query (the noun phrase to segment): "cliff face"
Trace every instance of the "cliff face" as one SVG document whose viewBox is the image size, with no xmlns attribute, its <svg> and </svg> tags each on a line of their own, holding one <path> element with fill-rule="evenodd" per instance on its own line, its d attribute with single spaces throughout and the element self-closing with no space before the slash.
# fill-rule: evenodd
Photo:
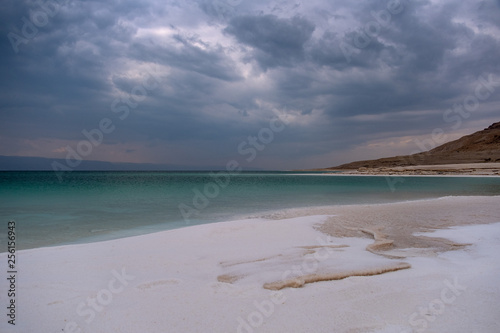
<svg viewBox="0 0 500 333">
<path fill-rule="evenodd" d="M 446 143 L 431 150 L 417 154 L 379 159 L 375 160 L 359 161 L 330 168 L 331 169 L 357 169 L 361 167 L 373 168 L 382 167 L 390 167 L 420 165 L 455 164 L 493 162 L 500 162 L 500 121 L 483 130 L 463 137 L 457 140 Z"/>
</svg>

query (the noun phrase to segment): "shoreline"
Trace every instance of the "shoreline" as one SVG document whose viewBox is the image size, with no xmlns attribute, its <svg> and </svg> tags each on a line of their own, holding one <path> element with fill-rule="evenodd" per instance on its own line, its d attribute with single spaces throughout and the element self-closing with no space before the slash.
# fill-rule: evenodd
<svg viewBox="0 0 500 333">
<path fill-rule="evenodd" d="M 101 242 L 34 249 L 19 251 L 19 309 L 17 329 L 48 331 L 100 332 L 166 331 L 272 332 L 281 331 L 300 332 L 310 330 L 321 332 L 360 330 L 364 332 L 408 332 L 429 327 L 430 331 L 497 332 L 496 310 L 500 304 L 500 290 L 497 281 L 500 271 L 500 263 L 496 256 L 500 234 L 499 196 L 488 197 L 449 197 L 394 203 L 320 207 L 309 210 L 286 210 L 264 218 L 214 223 Z M 272 291 L 264 288 L 265 283 L 297 281 L 297 287 Z M 331 277 L 323 282 L 300 283 L 314 276 Z M 435 320 L 418 312 L 423 305 L 428 309 Z M 2 321 L 1 332 L 15 332 Z M 0 286 L 2 291 L 8 282 L 2 280 Z M 382 268 L 383 274 L 371 275 Z M 439 302 L 441 293 L 447 297 Z"/>
<path fill-rule="evenodd" d="M 28 251 L 42 249 L 63 247 L 77 245 L 96 244 L 104 242 L 110 242 L 118 240 L 150 235 L 158 233 L 166 232 L 206 225 L 224 223 L 229 223 L 236 221 L 258 219 L 270 219 L 270 220 L 286 218 L 302 217 L 314 215 L 329 215 L 334 214 L 338 209 L 369 206 L 378 207 L 383 207 L 387 205 L 419 203 L 450 198 L 460 198 L 464 196 L 447 195 L 440 197 L 430 197 L 407 199 L 402 199 L 398 201 L 340 204 L 328 205 L 308 206 L 289 208 L 266 210 L 253 213 L 235 215 L 226 220 L 213 221 L 204 223 L 178 226 L 166 228 L 156 225 L 116 231 L 110 239 L 108 235 L 87 236 L 71 241 L 18 249 L 18 251 Z M 473 198 L 485 197 L 487 198 L 496 197 L 500 198 L 500 195 L 480 195 L 476 196 L 467 196 Z M 335 176 L 335 175 L 348 177 L 353 175 L 345 174 L 324 174 L 324 176 Z M 6 249 L 0 249 L 0 255 L 8 253 Z M 363 177 L 368 176 L 385 176 L 383 175 L 354 175 Z M 434 176 L 437 177 L 456 177 L 454 176 Z M 487 177 L 485 176 L 469 176 L 472 177 Z M 422 176 L 425 177 L 435 177 L 433 176 Z M 459 178 L 464 176 L 455 176 Z M 412 177 L 420 177 L 418 176 L 409 176 Z"/>
<path fill-rule="evenodd" d="M 480 176 L 491 176 L 496 177 L 500 176 L 500 163 L 469 163 L 467 164 L 452 164 L 430 165 L 401 166 L 395 167 L 361 167 L 357 169 L 337 169 L 333 168 L 325 169 L 318 169 L 326 172 L 331 171 L 335 172 L 335 174 L 352 175 L 371 175 L 394 176 Z"/>
<path fill-rule="evenodd" d="M 437 174 L 416 174 L 406 173 L 384 172 L 359 172 L 356 170 L 345 170 L 343 171 L 338 170 L 331 172 L 325 172 L 321 174 L 305 173 L 300 175 L 309 176 L 355 176 L 364 177 L 368 176 L 381 177 L 438 177 L 474 178 L 493 178 L 500 177 L 497 175 L 488 174 L 481 175 L 483 174 L 474 175 L 476 174 Z"/>
</svg>

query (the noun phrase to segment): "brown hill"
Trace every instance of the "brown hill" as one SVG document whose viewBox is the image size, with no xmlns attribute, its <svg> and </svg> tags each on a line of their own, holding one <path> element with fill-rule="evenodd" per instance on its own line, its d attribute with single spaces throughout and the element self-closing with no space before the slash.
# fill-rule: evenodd
<svg viewBox="0 0 500 333">
<path fill-rule="evenodd" d="M 392 167 L 426 165 L 453 164 L 500 162 L 500 121 L 485 129 L 444 144 L 428 151 L 416 154 L 403 156 L 399 156 L 374 160 L 359 161 L 341 165 L 336 167 L 332 167 L 327 169 L 345 170 L 350 169 Z"/>
</svg>

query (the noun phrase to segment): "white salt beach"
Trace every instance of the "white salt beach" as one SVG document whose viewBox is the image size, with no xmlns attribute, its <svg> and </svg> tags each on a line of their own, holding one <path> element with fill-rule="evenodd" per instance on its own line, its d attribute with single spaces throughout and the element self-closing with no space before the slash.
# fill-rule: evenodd
<svg viewBox="0 0 500 333">
<path fill-rule="evenodd" d="M 18 251 L 17 306 L 16 326 L 9 325 L 5 319 L 0 324 L 0 331 L 7 332 L 335 332 L 500 332 L 500 209 L 500 197 L 449 197 L 439 199 L 390 204 L 322 208 L 323 214 L 308 215 L 303 212 L 277 214 L 281 219 L 260 218 L 202 225 L 103 242 Z M 358 237 L 342 235 L 336 236 L 325 233 L 321 225 L 356 218 L 356 214 L 364 211 L 384 212 L 386 218 L 397 224 L 403 212 L 411 223 L 424 225 L 412 236 L 448 240 L 454 251 L 431 246 L 400 247 L 396 238 L 394 248 L 374 251 L 366 250 L 375 240 L 368 234 Z M 441 209 L 435 218 L 443 221 L 443 228 L 425 227 L 424 221 L 432 207 Z M 298 288 L 285 287 L 279 290 L 265 289 L 266 284 L 296 279 Z M 304 284 L 304 276 L 331 276 L 336 275 L 344 278 Z M 8 281 L 2 278 L 0 288 L 5 291 Z M 2 252 L 0 259 L 5 263 L 7 254 Z M 381 218 L 379 213 L 373 215 L 374 220 Z M 371 228 L 364 223 L 360 228 Z"/>
</svg>

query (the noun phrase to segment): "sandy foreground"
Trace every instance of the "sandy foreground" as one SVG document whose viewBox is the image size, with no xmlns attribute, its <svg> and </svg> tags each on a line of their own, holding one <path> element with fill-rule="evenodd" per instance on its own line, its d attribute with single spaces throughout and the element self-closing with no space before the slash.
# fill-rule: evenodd
<svg viewBox="0 0 500 333">
<path fill-rule="evenodd" d="M 500 176 L 500 163 L 471 163 L 469 164 L 454 164 L 432 165 L 405 166 L 397 167 L 364 168 L 364 167 L 354 170 L 337 170 L 344 174 L 357 175 L 361 174 L 376 175 L 465 175 L 488 176 Z"/>
<path fill-rule="evenodd" d="M 0 332 L 342 332 L 500 332 L 500 197 L 448 197 L 439 199 L 379 205 L 345 206 L 283 211 L 261 218 L 197 226 L 105 242 L 28 250 L 17 252 L 16 303 L 16 326 L 10 325 L 4 313 L 0 325 Z M 8 281 L 3 277 L 0 283 L 2 308 L 6 314 Z M 1 261 L 6 268 L 7 254 L 1 253 Z"/>
</svg>

